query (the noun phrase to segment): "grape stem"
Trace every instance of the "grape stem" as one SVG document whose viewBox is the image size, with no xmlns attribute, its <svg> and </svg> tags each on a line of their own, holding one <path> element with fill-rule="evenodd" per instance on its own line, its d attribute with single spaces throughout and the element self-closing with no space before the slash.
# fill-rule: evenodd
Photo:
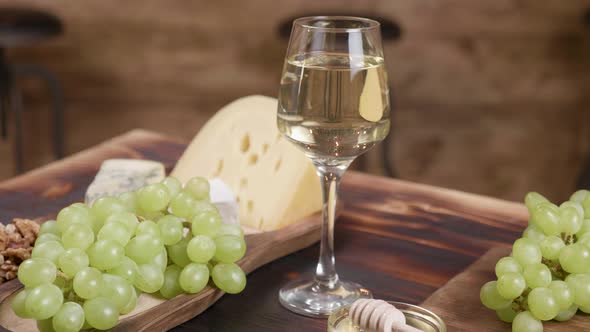
<svg viewBox="0 0 590 332">
<path fill-rule="evenodd" d="M 564 270 L 558 262 L 556 262 L 543 258 L 542 263 L 548 267 L 553 275 L 561 280 L 565 280 L 569 273 Z"/>
</svg>

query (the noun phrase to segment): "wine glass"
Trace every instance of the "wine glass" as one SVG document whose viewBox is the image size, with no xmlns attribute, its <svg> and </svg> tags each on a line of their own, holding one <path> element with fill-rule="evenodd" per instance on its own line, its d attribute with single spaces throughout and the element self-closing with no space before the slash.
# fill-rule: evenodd
<svg viewBox="0 0 590 332">
<path fill-rule="evenodd" d="M 335 266 L 333 237 L 337 196 L 341 176 L 355 158 L 368 150 L 387 136 L 390 127 L 389 112 L 389 93 L 383 56 L 379 22 L 364 18 L 338 16 L 301 17 L 294 21 L 280 84 L 277 123 L 279 129 L 286 138 L 304 151 L 314 164 L 321 181 L 323 196 L 323 216 L 320 255 L 314 278 L 310 280 L 296 280 L 283 287 L 279 294 L 280 303 L 291 311 L 308 316 L 326 316 L 342 306 L 347 305 L 362 297 L 371 297 L 371 293 L 358 284 L 339 279 Z"/>
</svg>

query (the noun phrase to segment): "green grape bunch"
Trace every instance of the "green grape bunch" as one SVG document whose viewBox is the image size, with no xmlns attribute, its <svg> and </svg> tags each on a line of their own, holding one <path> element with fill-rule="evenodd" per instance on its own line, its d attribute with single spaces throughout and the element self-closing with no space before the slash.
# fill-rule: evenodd
<svg viewBox="0 0 590 332">
<path fill-rule="evenodd" d="M 246 275 L 236 263 L 246 254 L 246 243 L 240 225 L 223 224 L 219 211 L 210 201 L 209 181 L 201 177 L 192 178 L 183 186 L 177 178 L 167 177 L 162 182 L 145 186 L 133 192 L 125 193 L 117 197 L 101 197 L 90 206 L 80 203 L 76 203 L 62 209 L 55 220 L 47 221 L 42 225 L 30 258 L 19 265 L 18 278 L 25 287 L 12 298 L 11 307 L 18 317 L 36 320 L 39 331 L 77 332 L 83 329 L 109 330 L 118 323 L 119 317 L 134 310 L 142 293 L 150 293 L 168 300 L 183 293 L 193 294 L 201 292 L 209 283 L 231 295 L 239 293 L 246 287 Z"/>
<path fill-rule="evenodd" d="M 480 299 L 484 306 L 495 311 L 499 319 L 512 325 L 512 332 L 543 332 L 543 321 L 553 320 L 561 322 L 570 320 L 577 312 L 590 313 L 590 190 L 579 190 L 572 195 L 569 200 L 557 206 L 537 192 L 529 192 L 525 197 L 525 203 L 530 215 L 528 226 L 520 238 L 514 242 L 510 256 L 501 258 L 496 264 L 495 269 L 497 280 L 487 282 L 480 290 Z"/>
</svg>

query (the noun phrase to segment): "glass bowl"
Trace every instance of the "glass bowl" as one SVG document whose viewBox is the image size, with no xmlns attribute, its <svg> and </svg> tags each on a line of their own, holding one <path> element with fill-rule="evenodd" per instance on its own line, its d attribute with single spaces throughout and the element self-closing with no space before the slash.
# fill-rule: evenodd
<svg viewBox="0 0 590 332">
<path fill-rule="evenodd" d="M 405 315 L 407 324 L 416 328 L 420 329 L 425 332 L 447 332 L 446 325 L 440 317 L 428 310 L 415 305 L 399 302 L 389 301 L 387 302 L 393 305 Z M 331 314 L 328 320 L 328 332 L 365 332 L 367 331 L 353 324 L 349 316 L 349 307 L 344 307 Z"/>
</svg>

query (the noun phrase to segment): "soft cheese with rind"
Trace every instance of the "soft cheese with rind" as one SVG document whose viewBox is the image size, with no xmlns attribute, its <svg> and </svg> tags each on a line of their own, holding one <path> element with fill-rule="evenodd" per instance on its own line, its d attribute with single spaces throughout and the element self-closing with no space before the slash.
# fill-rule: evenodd
<svg viewBox="0 0 590 332">
<path fill-rule="evenodd" d="M 285 139 L 277 129 L 276 121 L 277 99 L 261 96 L 249 96 L 237 100 L 221 109 L 204 125 L 185 151 L 171 174 L 184 182 L 195 176 L 203 176 L 209 178 L 219 178 L 229 185 L 239 198 L 240 224 L 262 230 L 274 230 L 297 221 L 320 210 L 322 205 L 320 184 L 313 165 L 303 152 Z"/>
</svg>

